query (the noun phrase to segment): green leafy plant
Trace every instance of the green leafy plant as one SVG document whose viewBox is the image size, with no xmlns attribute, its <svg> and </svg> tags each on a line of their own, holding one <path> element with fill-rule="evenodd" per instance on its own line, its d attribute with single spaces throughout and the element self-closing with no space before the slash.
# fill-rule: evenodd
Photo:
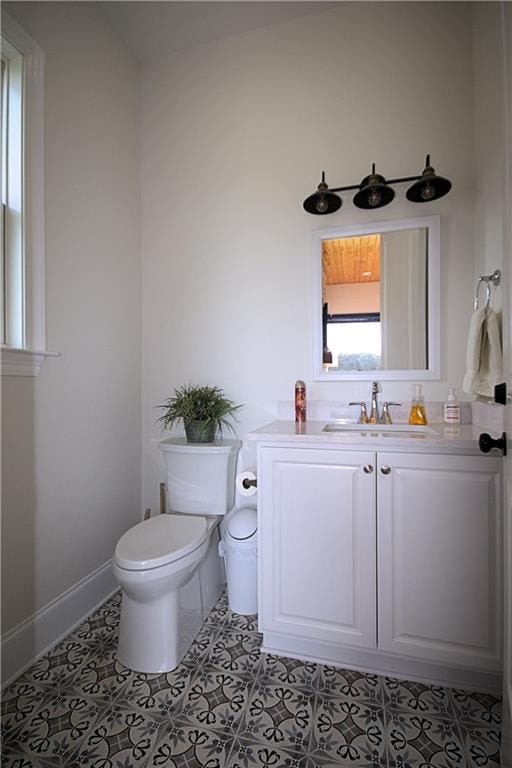
<svg viewBox="0 0 512 768">
<path fill-rule="evenodd" d="M 203 386 L 188 384 L 174 389 L 174 396 L 167 399 L 165 403 L 156 407 L 163 409 L 163 413 L 156 422 L 169 429 L 182 418 L 189 442 L 209 442 L 213 440 L 218 429 L 221 436 L 223 426 L 235 434 L 233 425 L 228 419 L 233 419 L 235 411 L 243 406 L 235 405 L 232 400 L 226 397 L 222 389 L 216 386 Z"/>
</svg>

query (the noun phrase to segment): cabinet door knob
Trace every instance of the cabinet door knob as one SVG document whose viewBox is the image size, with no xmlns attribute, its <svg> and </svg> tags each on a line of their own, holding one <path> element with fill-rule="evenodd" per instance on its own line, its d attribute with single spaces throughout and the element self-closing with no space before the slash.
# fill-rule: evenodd
<svg viewBox="0 0 512 768">
<path fill-rule="evenodd" d="M 381 473 L 385 475 L 389 475 L 391 472 L 391 467 L 387 465 L 383 465 L 381 468 Z"/>
<path fill-rule="evenodd" d="M 366 464 L 368 465 L 364 465 L 363 470 L 366 474 L 371 474 L 373 471 L 373 466 L 370 464 Z"/>
</svg>

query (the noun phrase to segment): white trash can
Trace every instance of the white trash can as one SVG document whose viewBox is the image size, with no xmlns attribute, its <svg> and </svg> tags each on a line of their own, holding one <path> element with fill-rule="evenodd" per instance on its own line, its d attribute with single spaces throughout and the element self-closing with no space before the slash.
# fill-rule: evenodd
<svg viewBox="0 0 512 768">
<path fill-rule="evenodd" d="M 244 508 L 231 513 L 225 521 L 222 541 L 219 545 L 219 553 L 225 560 L 227 580 L 228 602 L 230 610 L 236 613 L 244 615 L 253 615 L 257 613 L 257 511 L 253 508 Z"/>
</svg>

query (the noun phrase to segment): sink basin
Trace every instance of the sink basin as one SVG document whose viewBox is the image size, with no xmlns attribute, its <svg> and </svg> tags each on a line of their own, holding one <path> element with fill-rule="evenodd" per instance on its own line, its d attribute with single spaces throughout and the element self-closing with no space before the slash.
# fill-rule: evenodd
<svg viewBox="0 0 512 768">
<path fill-rule="evenodd" d="M 426 426 L 414 426 L 406 424 L 363 424 L 334 422 L 325 424 L 322 431 L 329 432 L 334 432 L 353 433 L 372 436 L 380 436 L 387 435 L 395 437 L 405 437 L 435 435 L 436 431 Z"/>
</svg>

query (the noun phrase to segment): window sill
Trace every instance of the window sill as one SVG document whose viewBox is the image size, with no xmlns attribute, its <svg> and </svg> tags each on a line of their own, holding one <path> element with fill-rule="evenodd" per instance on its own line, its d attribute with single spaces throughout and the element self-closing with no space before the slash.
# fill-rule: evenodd
<svg viewBox="0 0 512 768">
<path fill-rule="evenodd" d="M 20 348 L 1 346 L 0 349 L 1 371 L 1 376 L 38 376 L 41 368 L 44 362 L 47 357 L 59 357 L 61 353 L 57 353 L 42 351 L 37 351 Z"/>
</svg>

